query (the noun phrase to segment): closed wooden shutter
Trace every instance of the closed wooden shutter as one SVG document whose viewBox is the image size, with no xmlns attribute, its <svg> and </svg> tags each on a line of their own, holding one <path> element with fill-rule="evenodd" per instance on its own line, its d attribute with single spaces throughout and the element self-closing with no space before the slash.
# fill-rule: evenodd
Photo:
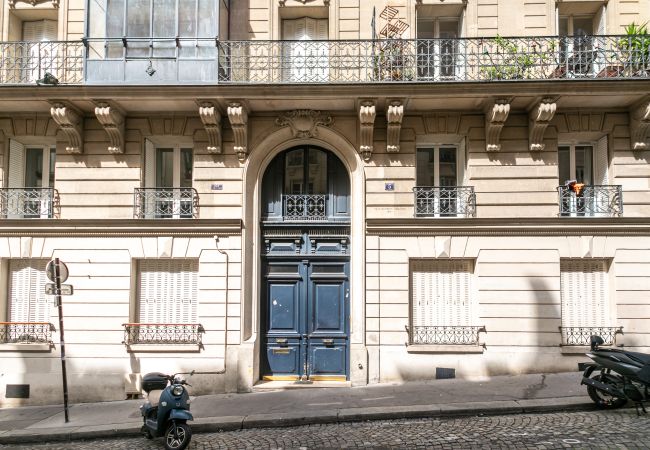
<svg viewBox="0 0 650 450">
<path fill-rule="evenodd" d="M 50 314 L 49 306 L 50 304 L 50 298 L 44 293 L 45 285 L 47 281 L 45 271 L 47 260 L 37 259 L 15 259 L 10 261 L 9 292 L 9 322 L 49 322 Z"/>
<path fill-rule="evenodd" d="M 610 327 L 610 319 L 608 297 L 608 287 L 606 267 L 606 261 L 595 259 L 561 259 L 561 289 L 562 327 Z"/>
<path fill-rule="evenodd" d="M 594 167 L 595 171 L 594 182 L 595 185 L 609 185 L 609 177 L 608 170 L 609 166 L 608 149 L 608 137 L 605 136 L 598 140 L 595 150 L 594 161 Z"/>
<path fill-rule="evenodd" d="M 139 302 L 139 323 L 175 323 L 182 324 L 197 323 L 198 273 L 198 261 L 183 259 L 147 259 L 139 262 L 138 298 Z"/>
<path fill-rule="evenodd" d="M 412 278 L 412 326 L 465 326 L 474 324 L 474 311 L 471 292 L 471 260 L 421 260 L 413 262 Z"/>
<path fill-rule="evenodd" d="M 22 27 L 23 41 L 35 42 L 44 41 L 53 41 L 57 40 L 57 21 L 44 19 L 46 20 L 28 21 L 23 22 Z"/>
</svg>

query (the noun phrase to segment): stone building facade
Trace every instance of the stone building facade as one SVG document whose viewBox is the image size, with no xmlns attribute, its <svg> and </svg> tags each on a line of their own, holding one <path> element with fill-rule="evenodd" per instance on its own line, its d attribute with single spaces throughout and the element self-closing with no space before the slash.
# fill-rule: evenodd
<svg viewBox="0 0 650 450">
<path fill-rule="evenodd" d="M 250 390 L 260 383 L 366 384 L 451 377 L 482 378 L 494 375 L 575 370 L 591 333 L 603 334 L 608 344 L 650 350 L 650 74 L 649 37 L 630 37 L 629 26 L 650 20 L 648 1 L 410 0 L 76 0 L 32 1 L 8 0 L 0 4 L 0 183 L 0 406 L 61 402 L 59 319 L 53 297 L 45 294 L 46 262 L 57 257 L 68 266 L 73 295 L 62 297 L 70 401 L 116 400 L 138 392 L 141 376 L 148 372 L 206 372 L 191 376 L 195 394 Z"/>
</svg>

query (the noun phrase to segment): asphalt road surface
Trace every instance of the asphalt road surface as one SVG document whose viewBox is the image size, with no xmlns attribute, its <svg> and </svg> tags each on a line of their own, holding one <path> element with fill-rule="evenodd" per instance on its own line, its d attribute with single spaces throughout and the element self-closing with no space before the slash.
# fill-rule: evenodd
<svg viewBox="0 0 650 450">
<path fill-rule="evenodd" d="M 650 449 L 650 414 L 638 416 L 633 408 L 611 411 L 576 412 L 435 419 L 409 419 L 374 421 L 278 428 L 251 429 L 219 433 L 198 433 L 193 436 L 189 449 L 322 449 L 356 448 L 454 449 L 483 448 L 524 449 L 590 448 L 615 449 Z M 10 448 L 23 449 L 163 449 L 162 439 L 150 440 L 136 438 L 99 439 L 88 441 L 58 442 L 17 446 L 0 446 L 2 450 Z"/>
</svg>

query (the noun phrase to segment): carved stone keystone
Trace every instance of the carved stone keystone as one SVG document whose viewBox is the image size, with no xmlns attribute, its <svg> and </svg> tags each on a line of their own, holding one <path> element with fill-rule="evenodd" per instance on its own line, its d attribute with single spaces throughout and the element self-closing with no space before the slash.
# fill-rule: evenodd
<svg viewBox="0 0 650 450">
<path fill-rule="evenodd" d="M 68 106 L 61 103 L 55 103 L 51 108 L 51 114 L 53 119 L 67 137 L 69 144 L 66 148 L 66 152 L 75 154 L 82 153 L 83 149 L 83 116 Z"/>
<path fill-rule="evenodd" d="M 248 125 L 248 116 L 245 108 L 240 102 L 234 102 L 229 104 L 227 110 L 227 114 L 233 130 L 234 136 L 234 150 L 240 162 L 244 162 L 248 153 L 247 143 Z"/>
<path fill-rule="evenodd" d="M 360 132 L 360 144 L 359 151 L 365 161 L 369 161 L 373 152 L 374 144 L 374 138 L 373 134 L 374 130 L 374 123 L 376 116 L 376 108 L 373 101 L 363 101 L 359 108 Z"/>
<path fill-rule="evenodd" d="M 529 116 L 529 145 L 530 151 L 540 151 L 544 150 L 545 146 L 543 142 L 544 134 L 547 127 L 554 116 L 556 111 L 556 103 L 549 100 L 543 100 L 531 110 Z"/>
<path fill-rule="evenodd" d="M 630 116 L 631 121 L 630 126 L 632 146 L 633 150 L 650 150 L 650 101 L 646 101 L 642 105 L 631 111 Z"/>
<path fill-rule="evenodd" d="M 327 127 L 331 125 L 333 121 L 332 116 L 323 114 L 319 111 L 309 110 L 296 110 L 283 113 L 276 119 L 276 125 L 281 126 L 290 126 L 293 136 L 299 138 L 310 138 L 318 136 L 318 126 L 323 126 Z"/>
<path fill-rule="evenodd" d="M 222 140 L 221 119 L 221 115 L 217 109 L 212 103 L 207 102 L 201 104 L 199 108 L 199 115 L 205 129 L 208 139 L 207 152 L 219 154 L 222 153 Z"/>
<path fill-rule="evenodd" d="M 106 103 L 99 103 L 95 108 L 95 114 L 98 120 L 105 130 L 108 135 L 110 143 L 108 147 L 108 152 L 114 154 L 124 153 L 125 148 L 125 123 L 124 116 L 115 108 Z"/>
<path fill-rule="evenodd" d="M 401 101 L 392 101 L 388 107 L 386 114 L 387 120 L 387 152 L 399 152 L 400 148 L 400 134 L 402 121 L 404 114 L 404 107 Z"/>
<path fill-rule="evenodd" d="M 486 122 L 485 126 L 486 130 L 486 150 L 489 152 L 501 150 L 500 138 L 500 134 L 510 111 L 510 104 L 504 100 L 497 100 L 490 110 L 486 114 Z"/>
</svg>

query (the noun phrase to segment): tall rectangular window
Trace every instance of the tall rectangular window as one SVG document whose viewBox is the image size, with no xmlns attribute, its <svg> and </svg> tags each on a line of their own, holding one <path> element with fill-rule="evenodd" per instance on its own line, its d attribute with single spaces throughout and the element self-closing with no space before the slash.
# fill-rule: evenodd
<svg viewBox="0 0 650 450">
<path fill-rule="evenodd" d="M 438 260 L 428 259 L 426 260 L 412 260 L 411 265 L 411 342 L 415 344 L 476 344 L 478 340 L 477 313 L 472 286 L 473 260 L 442 259 Z"/>
<path fill-rule="evenodd" d="M 3 209 L 2 214 L 12 218 L 48 218 L 53 216 L 53 211 L 56 153 L 55 147 L 48 145 L 25 145 L 12 139 L 9 146 L 9 160 L 7 178 L 7 189 L 3 194 L 5 198 L 2 205 Z"/>
<path fill-rule="evenodd" d="M 48 261 L 44 259 L 13 259 L 9 261 L 8 311 L 9 322 L 50 322 L 50 297 L 45 294 L 45 285 L 47 281 L 45 268 Z"/>
<path fill-rule="evenodd" d="M 198 314 L 198 259 L 145 259 L 138 262 L 138 322 L 145 324 L 192 324 L 197 322 Z"/>
<path fill-rule="evenodd" d="M 444 79 L 452 79 L 461 75 L 461 69 L 462 59 L 459 53 L 462 49 L 462 43 L 459 39 L 461 27 L 461 21 L 459 17 L 430 16 L 422 14 L 418 14 L 416 25 L 416 33 L 418 41 L 417 48 L 417 56 L 418 78 L 433 79 L 437 80 Z"/>
</svg>

